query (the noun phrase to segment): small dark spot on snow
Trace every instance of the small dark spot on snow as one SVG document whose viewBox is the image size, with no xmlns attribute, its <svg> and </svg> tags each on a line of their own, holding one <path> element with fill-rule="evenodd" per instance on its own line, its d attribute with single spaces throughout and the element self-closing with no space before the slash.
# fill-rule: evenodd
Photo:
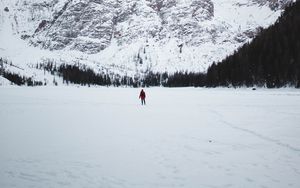
<svg viewBox="0 0 300 188">
<path fill-rule="evenodd" d="M 7 6 L 6 8 L 5 6 L 4 11 L 9 12 L 9 10 Z"/>
</svg>

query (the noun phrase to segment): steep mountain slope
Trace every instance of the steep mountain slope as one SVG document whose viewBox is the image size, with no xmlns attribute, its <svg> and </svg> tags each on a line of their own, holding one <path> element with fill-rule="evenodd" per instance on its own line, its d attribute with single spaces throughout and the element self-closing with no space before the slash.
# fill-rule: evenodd
<svg viewBox="0 0 300 188">
<path fill-rule="evenodd" d="M 284 1 L 265 0 L 261 1 L 253 0 L 124 0 L 51 0 L 47 1 L 41 0 L 0 0 L 0 7 L 1 16 L 0 25 L 0 56 L 11 60 L 14 64 L 23 67 L 27 70 L 28 65 L 32 67 L 37 63 L 50 60 L 59 63 L 79 63 L 87 65 L 99 72 L 110 72 L 122 75 L 139 75 L 150 71 L 159 72 L 174 72 L 179 70 L 198 71 L 205 71 L 212 62 L 221 60 L 253 37 L 261 27 L 266 27 L 275 22 L 288 0 Z"/>
<path fill-rule="evenodd" d="M 233 54 L 234 55 L 229 56 L 220 63 L 216 65 L 214 64 L 208 69 L 207 76 L 208 86 L 227 86 L 231 85 L 236 86 L 241 86 L 245 85 L 250 86 L 257 85 L 262 86 L 266 86 L 270 88 L 288 86 L 294 86 L 300 89 L 300 34 L 300 1 L 296 2 L 286 8 L 285 11 L 275 24 L 264 30 L 250 43 L 245 45 Z"/>
</svg>

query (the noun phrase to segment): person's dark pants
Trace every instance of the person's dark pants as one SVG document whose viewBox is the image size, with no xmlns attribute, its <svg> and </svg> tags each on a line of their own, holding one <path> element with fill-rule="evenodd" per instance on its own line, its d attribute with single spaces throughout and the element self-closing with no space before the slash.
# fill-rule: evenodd
<svg viewBox="0 0 300 188">
<path fill-rule="evenodd" d="M 146 105 L 145 99 L 141 99 L 141 101 L 142 105 Z"/>
</svg>

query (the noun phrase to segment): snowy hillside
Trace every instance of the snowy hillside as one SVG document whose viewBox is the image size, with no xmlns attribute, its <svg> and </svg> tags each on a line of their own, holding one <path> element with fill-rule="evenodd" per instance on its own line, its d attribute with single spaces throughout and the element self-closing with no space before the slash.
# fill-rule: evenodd
<svg viewBox="0 0 300 188">
<path fill-rule="evenodd" d="M 0 76 L 0 86 L 4 86 L 11 85 L 11 82 L 8 80 Z"/>
<path fill-rule="evenodd" d="M 0 188 L 51 188 L 55 187 L 78 188 L 197 188 L 300 188 L 300 95 L 298 90 L 283 89 L 279 90 L 217 89 L 174 89 L 156 88 L 146 89 L 147 106 L 141 106 L 138 97 L 139 90 L 118 88 L 36 87 L 1 87 L 0 92 Z"/>
<path fill-rule="evenodd" d="M 35 77 L 39 70 L 34 70 L 35 64 L 50 60 L 58 63 L 66 63 L 70 64 L 79 63 L 85 64 L 99 72 L 111 72 L 122 75 L 129 75 L 142 74 L 149 71 L 158 72 L 172 72 L 180 70 L 197 71 L 205 71 L 212 62 L 221 60 L 243 44 L 255 36 L 259 28 L 268 26 L 276 21 L 284 6 L 289 0 L 281 1 L 266 0 L 262 1 L 252 0 L 173 0 L 169 1 L 157 0 L 111 0 L 107 1 L 95 0 L 0 0 L 0 57 L 8 59 L 15 65 L 23 68 L 22 74 Z"/>
</svg>

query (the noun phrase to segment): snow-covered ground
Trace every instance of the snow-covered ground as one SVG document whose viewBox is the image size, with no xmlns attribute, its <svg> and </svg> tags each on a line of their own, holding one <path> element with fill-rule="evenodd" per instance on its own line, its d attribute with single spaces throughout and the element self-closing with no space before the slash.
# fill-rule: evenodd
<svg viewBox="0 0 300 188">
<path fill-rule="evenodd" d="M 229 187 L 242 188 L 277 188 L 300 187 L 300 91 L 293 89 L 267 90 L 259 89 L 255 91 L 248 89 L 209 89 L 181 88 L 177 89 L 159 88 L 146 88 L 147 106 L 141 106 L 138 99 L 139 89 L 125 88 L 88 88 L 66 87 L 39 87 L 35 88 L 8 86 L 2 86 L 0 90 L 0 187 L 35 188 L 65 187 L 76 188 L 164 188 L 168 187 L 201 188 L 224 188 Z"/>
</svg>

